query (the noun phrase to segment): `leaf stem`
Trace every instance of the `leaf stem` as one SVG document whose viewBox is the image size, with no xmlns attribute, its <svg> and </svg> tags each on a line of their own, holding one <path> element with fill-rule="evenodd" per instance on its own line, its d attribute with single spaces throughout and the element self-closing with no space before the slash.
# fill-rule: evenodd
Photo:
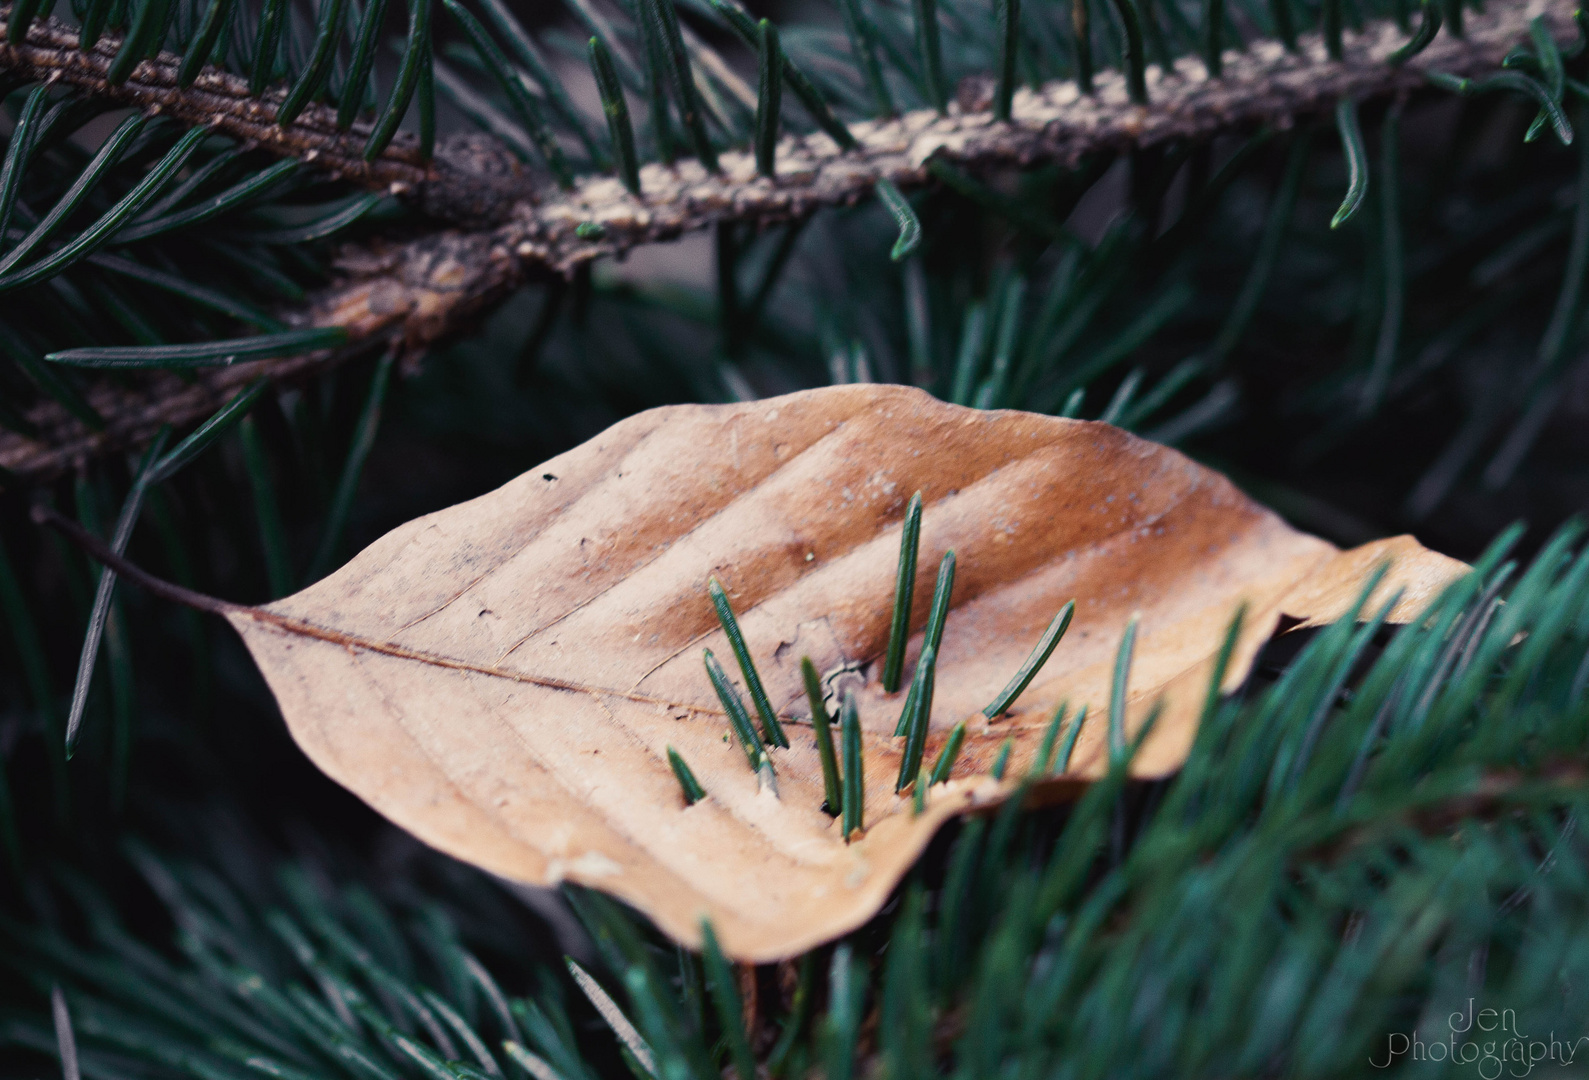
<svg viewBox="0 0 1589 1080">
<path fill-rule="evenodd" d="M 1001 744 L 990 772 L 991 776 L 996 780 L 1003 780 L 1007 770 L 1014 744 L 1013 738 L 1007 737 Z"/>
<path fill-rule="evenodd" d="M 839 0 L 852 53 L 861 69 L 874 104 L 874 115 L 880 118 L 894 116 L 896 109 L 877 56 L 875 41 L 875 29 L 862 13 L 859 0 Z"/>
<path fill-rule="evenodd" d="M 80 654 L 65 735 L 65 746 L 68 759 L 72 754 L 84 714 L 100 648 L 110 614 L 117 576 L 114 570 L 107 566 L 101 570 Z M 108 547 L 118 555 L 125 552 L 149 489 L 158 479 L 158 466 L 171 431 L 166 426 L 156 435 L 143 456 L 117 519 Z"/>
<path fill-rule="evenodd" d="M 419 86 L 422 66 L 429 69 L 430 61 L 427 46 L 431 33 L 431 0 L 410 0 L 408 33 L 398 73 L 391 93 L 366 143 L 363 153 L 366 161 L 374 161 L 391 142 Z"/>
<path fill-rule="evenodd" d="M 1344 58 L 1343 39 L 1343 0 L 1323 0 L 1322 17 L 1322 31 L 1329 60 L 1340 61 Z M 1455 0 L 1454 6 L 1460 7 L 1462 0 Z"/>
<path fill-rule="evenodd" d="M 1134 104 L 1145 105 L 1149 102 L 1145 79 L 1146 62 L 1140 16 L 1134 0 L 1113 0 L 1125 31 L 1125 53 L 1124 62 L 1129 98 Z M 1211 0 L 1213 4 L 1222 0 Z"/>
<path fill-rule="evenodd" d="M 691 141 L 696 157 L 709 172 L 717 172 L 719 168 L 716 153 L 710 142 L 689 56 L 684 44 L 673 0 L 638 0 L 641 18 L 647 20 L 653 29 L 660 58 L 664 63 L 679 111 L 681 120 Z"/>
<path fill-rule="evenodd" d="M 394 349 L 388 351 L 378 363 L 367 393 L 324 525 L 321 539 L 305 579 L 311 582 L 317 580 L 330 570 L 342 540 L 364 465 L 374 444 L 379 427 L 392 370 L 398 355 Z"/>
<path fill-rule="evenodd" d="M 1438 0 L 1420 0 L 1421 20 L 1418 28 L 1409 41 L 1394 52 L 1387 58 L 1387 62 L 1393 66 L 1402 64 L 1424 50 L 1435 38 L 1442 24 L 1442 16 Z"/>
</svg>

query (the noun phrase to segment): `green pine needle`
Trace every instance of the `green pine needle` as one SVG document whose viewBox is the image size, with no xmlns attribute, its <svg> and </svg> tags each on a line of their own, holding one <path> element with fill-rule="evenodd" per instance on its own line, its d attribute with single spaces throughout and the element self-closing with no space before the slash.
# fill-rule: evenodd
<svg viewBox="0 0 1589 1080">
<path fill-rule="evenodd" d="M 839 816 L 843 807 L 842 784 L 833 742 L 832 722 L 826 708 L 818 674 L 809 657 L 802 657 L 801 666 L 803 682 L 812 716 L 813 729 L 823 776 L 825 807 L 829 816 Z"/>
<path fill-rule="evenodd" d="M 692 805 L 706 797 L 706 793 L 681 755 L 670 745 L 666 750 L 669 765 L 680 785 L 686 805 Z"/>
<path fill-rule="evenodd" d="M 1060 611 L 1051 622 L 1027 658 L 1009 682 L 990 704 L 981 711 L 991 721 L 1004 714 L 1025 690 L 1050 657 L 1069 627 L 1075 611 L 1075 600 L 1070 600 Z"/>
<path fill-rule="evenodd" d="M 716 614 L 738 663 L 748 692 L 762 723 L 762 733 L 768 743 L 774 746 L 786 748 L 790 745 L 776 714 L 771 705 L 726 593 L 715 575 L 708 581 L 708 592 Z"/>
</svg>

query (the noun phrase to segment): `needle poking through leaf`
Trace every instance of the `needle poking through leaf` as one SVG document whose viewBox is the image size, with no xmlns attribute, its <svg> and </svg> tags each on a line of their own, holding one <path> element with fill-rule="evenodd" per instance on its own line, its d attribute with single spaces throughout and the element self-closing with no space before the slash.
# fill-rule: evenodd
<svg viewBox="0 0 1589 1080">
<path fill-rule="evenodd" d="M 1051 655 L 1071 623 L 1075 609 L 1075 600 L 1070 600 L 1051 622 L 1025 662 L 995 699 L 982 710 L 984 716 L 992 720 L 1005 713 L 1026 688 Z"/>
<path fill-rule="evenodd" d="M 1068 708 L 1068 702 L 1062 701 L 1056 709 L 1046 729 L 1032 768 L 1033 773 L 1040 776 L 1048 774 L 1052 770 L 1058 735 Z"/>
<path fill-rule="evenodd" d="M 966 721 L 960 721 L 951 731 L 933 767 L 928 780 L 929 786 L 945 782 L 950 778 L 951 771 L 961 749 L 966 733 Z"/>
<path fill-rule="evenodd" d="M 940 646 L 950 605 L 956 569 L 956 553 L 951 548 L 942 558 L 929 614 L 924 633 L 923 659 L 930 648 L 935 653 Z M 908 722 L 913 715 L 914 700 L 918 692 L 917 685 L 914 680 L 894 732 L 896 736 L 905 734 Z M 919 658 L 918 667 L 923 662 Z"/>
<path fill-rule="evenodd" d="M 1079 710 L 1060 750 L 1054 771 L 1061 775 L 1066 773 L 1069 769 L 1076 744 L 1088 714 L 1088 705 L 1083 705 Z"/>
<path fill-rule="evenodd" d="M 922 493 L 918 491 L 909 499 L 902 527 L 899 559 L 897 568 L 892 618 L 882 680 L 883 689 L 891 694 L 898 690 L 909 632 L 919 546 L 922 511 Z"/>
<path fill-rule="evenodd" d="M 708 591 L 718 618 L 738 662 L 748 691 L 762 722 L 764 736 L 767 742 L 775 746 L 786 748 L 790 745 L 770 702 L 725 591 L 715 575 L 709 580 Z"/>
<path fill-rule="evenodd" d="M 857 709 L 852 691 L 846 690 L 842 706 L 840 719 L 844 783 L 842 804 L 842 834 L 846 841 L 863 828 L 864 781 L 861 736 Z"/>
<path fill-rule="evenodd" d="M 990 775 L 996 780 L 1003 780 L 1006 772 L 1013 748 L 1014 742 L 1012 738 L 1006 738 L 1000 745 L 995 761 L 990 771 Z"/>
<path fill-rule="evenodd" d="M 906 741 L 895 790 L 900 792 L 916 777 L 924 753 L 933 699 L 936 659 L 936 647 L 928 643 L 919 661 L 900 725 L 905 729 Z"/>
<path fill-rule="evenodd" d="M 704 649 L 703 658 L 709 679 L 753 771 L 760 772 L 764 762 L 768 762 L 766 751 L 761 739 L 755 730 L 741 700 L 712 652 Z"/>
<path fill-rule="evenodd" d="M 705 797 L 706 793 L 685 761 L 675 748 L 669 746 L 666 751 L 670 766 L 679 782 L 686 804 L 692 805 Z"/>
<path fill-rule="evenodd" d="M 841 784 L 831 729 L 831 721 L 825 705 L 818 674 L 809 657 L 803 657 L 801 663 L 802 677 L 812 715 L 812 720 L 822 771 L 826 812 L 831 816 L 840 815 L 843 803 Z"/>
<path fill-rule="evenodd" d="M 1138 626 L 1138 618 L 1134 614 L 1127 624 L 1120 642 L 1115 662 L 1109 706 L 1109 725 L 1108 730 L 1109 758 L 1112 765 L 1122 761 L 1127 750 L 1126 743 L 1125 711 L 1128 698 L 1128 683 Z"/>
</svg>

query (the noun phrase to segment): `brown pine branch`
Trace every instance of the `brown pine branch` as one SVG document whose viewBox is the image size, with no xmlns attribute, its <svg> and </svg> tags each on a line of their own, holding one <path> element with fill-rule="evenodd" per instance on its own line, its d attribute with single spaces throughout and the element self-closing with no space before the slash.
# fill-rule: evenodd
<svg viewBox="0 0 1589 1080">
<path fill-rule="evenodd" d="M 1094 150 L 1150 145 L 1261 125 L 1287 126 L 1299 116 L 1327 111 L 1344 94 L 1366 99 L 1423 87 L 1425 69 L 1469 76 L 1494 68 L 1512 45 L 1526 39 L 1530 19 L 1542 14 L 1562 41 L 1575 33 L 1568 4 L 1541 0 L 1490 0 L 1485 12 L 1468 16 L 1464 39 L 1444 35 L 1403 68 L 1384 61 L 1405 39 L 1391 22 L 1373 24 L 1360 34 L 1348 34 L 1344 60 L 1330 61 L 1318 36 L 1306 36 L 1297 56 L 1268 41 L 1226 57 L 1223 77 L 1210 80 L 1200 60 L 1183 57 L 1172 74 L 1149 68 L 1150 105 L 1132 105 L 1117 71 L 1098 75 L 1095 95 L 1084 96 L 1068 81 L 1016 94 L 1012 123 L 997 123 L 988 110 L 917 111 L 893 120 L 852 125 L 860 147 L 845 154 L 824 134 L 785 138 L 780 145 L 777 181 L 757 177 L 750 153 L 724 153 L 721 173 L 710 175 L 694 161 L 642 169 L 642 197 L 630 196 L 613 177 L 591 177 L 543 202 L 520 201 L 506 223 L 485 230 L 448 229 L 410 242 L 346 251 L 337 263 L 343 278 L 293 317 L 294 324 L 345 327 L 353 344 L 341 350 L 313 356 L 261 361 L 207 372 L 194 385 L 160 375 L 138 393 L 103 387 L 90 400 L 109 421 L 103 432 L 89 432 L 51 403 L 39 404 L 29 417 L 45 434 L 38 443 L 10 433 L 0 438 L 0 466 L 25 479 L 45 479 L 89 456 L 138 444 L 164 423 L 190 424 L 212 412 L 236 387 L 261 374 L 287 378 L 337 361 L 371 344 L 396 339 L 415 351 L 466 327 L 478 313 L 538 272 L 566 273 L 583 263 L 727 220 L 775 221 L 867 197 L 879 178 L 914 187 L 927 183 L 926 160 L 934 155 L 976 169 L 1054 161 L 1069 163 Z"/>
<path fill-rule="evenodd" d="M 400 131 L 386 150 L 371 162 L 362 155 L 373 124 L 358 120 L 346 132 L 338 129 L 334 107 L 312 102 L 286 128 L 277 124 L 277 111 L 287 92 L 279 85 L 253 97 L 244 78 L 207 65 L 186 89 L 177 84 L 181 57 L 167 51 L 139 63 L 124 83 L 112 86 L 106 77 L 123 38 L 107 33 L 89 50 L 79 50 L 77 30 L 49 17 L 33 21 L 23 43 L 13 46 L 4 39 L 6 23 L 0 20 L 0 74 L 70 86 L 91 97 L 166 115 L 191 125 L 206 125 L 246 144 L 311 163 L 337 177 L 405 197 L 435 216 L 466 223 L 502 221 L 516 204 L 535 198 L 535 183 L 506 151 L 493 144 L 486 148 L 479 137 L 443 142 L 432 162 L 422 161 L 416 136 Z"/>
</svg>

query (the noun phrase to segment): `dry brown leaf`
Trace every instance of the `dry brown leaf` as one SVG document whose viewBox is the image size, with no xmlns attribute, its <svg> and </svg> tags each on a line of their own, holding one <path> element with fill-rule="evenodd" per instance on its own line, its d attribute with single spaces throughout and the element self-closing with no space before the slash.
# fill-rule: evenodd
<svg viewBox="0 0 1589 1080">
<path fill-rule="evenodd" d="M 1104 770 L 1110 669 L 1125 622 L 1140 615 L 1128 714 L 1135 725 L 1161 696 L 1165 708 L 1132 767 L 1139 776 L 1164 776 L 1185 760 L 1218 646 L 1239 603 L 1249 611 L 1226 686 L 1238 684 L 1281 617 L 1324 623 L 1345 614 L 1378 564 L 1394 559 L 1381 591 L 1405 590 L 1392 618 L 1405 621 L 1466 567 L 1399 537 L 1346 552 L 1292 529 L 1217 474 L 1174 452 L 1103 424 L 948 406 L 915 389 L 862 384 L 734 405 L 669 407 L 640 414 L 485 496 L 400 526 L 324 581 L 264 609 L 230 614 L 269 682 L 296 741 L 323 770 L 425 842 L 511 880 L 544 885 L 568 879 L 621 896 L 686 943 L 709 916 L 728 955 L 758 963 L 796 954 L 853 928 L 873 914 L 946 817 L 1003 800 L 1014 787 L 985 775 L 1001 742 L 1015 737 L 1009 778 L 1027 770 L 1056 703 L 1092 704 L 1068 777 L 1095 777 Z M 933 788 L 922 816 L 893 791 L 902 740 L 891 737 L 903 697 L 879 689 L 904 504 L 918 488 L 926 498 L 909 662 L 914 664 L 940 555 L 955 548 L 960 566 L 940 655 L 928 764 L 953 723 L 974 716 L 952 783 Z M 779 791 L 760 791 L 702 669 L 703 647 L 734 665 L 705 590 L 710 575 L 722 579 L 793 747 L 773 750 Z M 856 685 L 865 733 L 865 835 L 849 845 L 822 809 L 822 780 L 798 670 L 805 654 L 835 683 Z M 991 724 L 980 716 L 1062 604 L 1076 598 L 1074 625 L 1013 712 Z M 686 758 L 709 797 L 687 808 L 664 754 L 670 744 Z"/>
</svg>

